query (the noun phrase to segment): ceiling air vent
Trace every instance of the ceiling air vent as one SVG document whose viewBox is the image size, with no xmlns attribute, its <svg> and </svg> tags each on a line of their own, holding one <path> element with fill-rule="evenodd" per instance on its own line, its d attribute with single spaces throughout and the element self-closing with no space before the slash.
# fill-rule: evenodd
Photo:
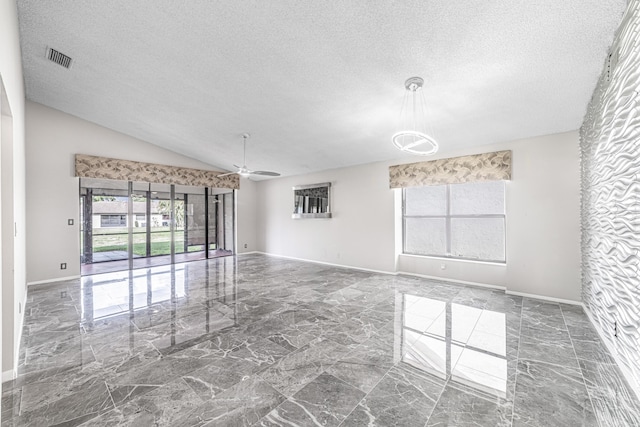
<svg viewBox="0 0 640 427">
<path fill-rule="evenodd" d="M 54 49 L 49 48 L 47 52 L 47 58 L 51 61 L 68 69 L 71 66 L 72 58 Z"/>
</svg>

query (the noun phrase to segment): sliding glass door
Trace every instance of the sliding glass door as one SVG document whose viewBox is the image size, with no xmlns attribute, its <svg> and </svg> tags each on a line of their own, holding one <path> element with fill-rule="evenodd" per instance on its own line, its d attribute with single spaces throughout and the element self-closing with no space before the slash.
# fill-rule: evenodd
<svg viewBox="0 0 640 427">
<path fill-rule="evenodd" d="M 176 254 L 183 254 L 183 258 L 190 260 L 198 259 L 202 259 L 206 257 L 205 249 L 206 227 L 206 206 L 205 201 L 206 195 L 201 188 L 198 192 L 194 187 L 176 186 L 176 192 L 175 196 L 176 202 Z"/>
<path fill-rule="evenodd" d="M 209 224 L 208 241 L 209 256 L 223 256 L 235 253 L 235 200 L 233 190 L 211 189 L 208 198 L 208 222 Z"/>
<path fill-rule="evenodd" d="M 82 274 L 88 274 L 160 265 L 234 254 L 235 237 L 235 193 L 231 190 L 223 190 L 161 184 L 90 179 L 82 178 L 80 182 L 80 231 Z"/>
<path fill-rule="evenodd" d="M 172 208 L 173 210 L 171 195 L 171 186 L 164 184 L 150 184 L 150 190 L 149 194 L 150 204 L 150 223 L 149 228 L 150 252 L 149 256 L 170 256 L 171 252 Z"/>
<path fill-rule="evenodd" d="M 132 248 L 134 268 L 136 263 L 140 259 L 144 259 L 151 255 L 149 244 L 148 233 L 149 218 L 148 214 L 149 194 L 149 183 L 132 182 L 132 189 L 131 198 L 132 206 L 131 230 L 132 242 Z"/>
<path fill-rule="evenodd" d="M 81 187 L 80 196 L 81 259 L 82 263 L 96 263 L 110 261 L 125 261 L 129 259 L 128 231 L 128 183 L 119 181 L 101 181 L 97 182 L 87 182 L 85 186 Z"/>
</svg>

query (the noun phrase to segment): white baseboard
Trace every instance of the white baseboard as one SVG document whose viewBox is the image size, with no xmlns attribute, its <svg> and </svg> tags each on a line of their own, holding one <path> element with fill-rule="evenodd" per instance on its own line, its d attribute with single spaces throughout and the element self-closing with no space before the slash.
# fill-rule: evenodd
<svg viewBox="0 0 640 427">
<path fill-rule="evenodd" d="M 506 288 L 502 286 L 488 284 L 476 282 L 466 281 L 448 278 L 445 278 L 436 276 L 432 276 L 414 273 L 404 272 L 398 272 L 397 274 L 401 275 L 405 275 L 423 278 L 428 279 L 441 281 L 454 283 L 459 284 L 472 286 L 500 290 L 505 292 Z"/>
<path fill-rule="evenodd" d="M 17 341 L 18 345 L 13 350 L 13 369 L 8 370 L 2 372 L 1 376 L 1 380 L 4 384 L 4 382 L 11 381 L 17 378 L 18 365 L 20 352 L 20 347 L 22 343 L 22 338 L 24 326 L 25 312 L 26 303 L 28 296 L 28 287 L 24 293 L 23 300 L 20 302 L 22 307 L 22 311 L 19 317 L 19 326 L 15 328 L 18 332 Z"/>
<path fill-rule="evenodd" d="M 617 352 L 604 332 L 600 329 L 599 325 L 595 322 L 592 314 L 586 305 L 582 304 L 583 309 L 592 325 L 598 334 L 601 340 L 605 345 L 611 355 L 614 359 L 617 365 L 630 387 L 636 395 L 637 398 L 640 399 L 640 385 L 618 357 Z"/>
<path fill-rule="evenodd" d="M 37 285 L 49 283 L 59 282 L 73 280 L 78 279 L 82 276 L 78 275 L 74 275 L 76 276 L 70 276 L 52 279 L 44 280 L 37 281 L 27 282 L 27 286 Z"/>
<path fill-rule="evenodd" d="M 236 253 L 236 256 L 248 255 L 255 254 L 263 254 L 262 252 L 254 251 L 248 251 L 250 252 L 246 252 Z"/>
<path fill-rule="evenodd" d="M 26 314 L 26 308 L 29 288 L 28 290 L 28 286 L 24 293 L 24 297 L 21 303 L 22 307 L 22 312 L 19 318 L 20 324 L 18 329 L 17 327 L 18 332 L 17 341 L 18 345 L 14 350 L 14 357 L 13 378 L 11 379 L 17 378 L 18 366 L 20 355 L 20 348 L 22 344 L 22 339 L 24 328 L 24 322 Z"/>
<path fill-rule="evenodd" d="M 582 302 L 578 301 L 564 299 L 546 296 L 534 294 L 512 291 L 507 290 L 505 294 L 519 296 L 535 299 L 546 301 L 561 303 L 572 305 L 582 305 Z"/>
<path fill-rule="evenodd" d="M 269 256 L 287 259 L 312 263 L 343 268 L 347 268 L 352 269 L 364 271 L 376 273 L 390 275 L 396 275 L 399 273 L 385 271 L 353 266 L 333 263 L 307 259 L 287 256 L 257 251 L 253 252 L 254 253 Z"/>
<path fill-rule="evenodd" d="M 1 379 L 2 383 L 13 380 L 17 377 L 16 372 L 13 368 L 12 370 L 9 370 L 2 372 L 2 377 Z"/>
<path fill-rule="evenodd" d="M 325 265 L 359 270 L 389 275 L 406 275 L 447 282 L 450 282 L 458 284 L 486 288 L 500 290 L 509 295 L 513 295 L 554 302 L 563 303 L 571 305 L 581 305 L 581 302 L 540 295 L 517 292 L 508 290 L 502 286 L 488 284 L 476 282 L 458 280 L 454 279 L 403 272 L 391 272 L 352 266 L 294 257 L 287 256 L 257 251 L 251 252 L 252 253 L 299 261 L 308 262 Z"/>
</svg>

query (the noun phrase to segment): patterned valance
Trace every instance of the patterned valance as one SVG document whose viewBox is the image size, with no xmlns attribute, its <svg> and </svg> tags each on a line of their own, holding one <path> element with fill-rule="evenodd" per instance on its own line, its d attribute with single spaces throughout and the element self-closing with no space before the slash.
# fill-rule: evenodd
<svg viewBox="0 0 640 427">
<path fill-rule="evenodd" d="M 450 184 L 485 181 L 511 180 L 511 150 L 502 151 L 422 162 L 389 166 L 390 188 L 398 188 L 418 186 Z"/>
<path fill-rule="evenodd" d="M 239 189 L 239 175 L 229 175 L 222 177 L 218 177 L 222 172 L 195 169 L 148 163 L 79 154 L 75 155 L 75 175 L 79 177 L 143 182 L 217 188 Z"/>
</svg>

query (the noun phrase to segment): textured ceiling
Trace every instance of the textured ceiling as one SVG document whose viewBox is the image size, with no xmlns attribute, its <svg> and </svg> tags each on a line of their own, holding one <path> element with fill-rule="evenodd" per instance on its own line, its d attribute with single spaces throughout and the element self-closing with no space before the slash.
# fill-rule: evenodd
<svg viewBox="0 0 640 427">
<path fill-rule="evenodd" d="M 137 1 L 18 0 L 20 31 L 27 98 L 227 170 L 242 161 L 242 132 L 253 134 L 247 145 L 247 167 L 256 170 L 273 170 L 289 175 L 407 156 L 393 148 L 390 141 L 399 114 L 406 78 L 416 75 L 424 78 L 429 117 L 442 151 L 578 129 L 625 7 L 626 0 L 492 0 L 444 1 L 434 0 L 378 1 L 151 0 Z M 47 46 L 74 58 L 69 70 L 45 59 Z"/>
</svg>

